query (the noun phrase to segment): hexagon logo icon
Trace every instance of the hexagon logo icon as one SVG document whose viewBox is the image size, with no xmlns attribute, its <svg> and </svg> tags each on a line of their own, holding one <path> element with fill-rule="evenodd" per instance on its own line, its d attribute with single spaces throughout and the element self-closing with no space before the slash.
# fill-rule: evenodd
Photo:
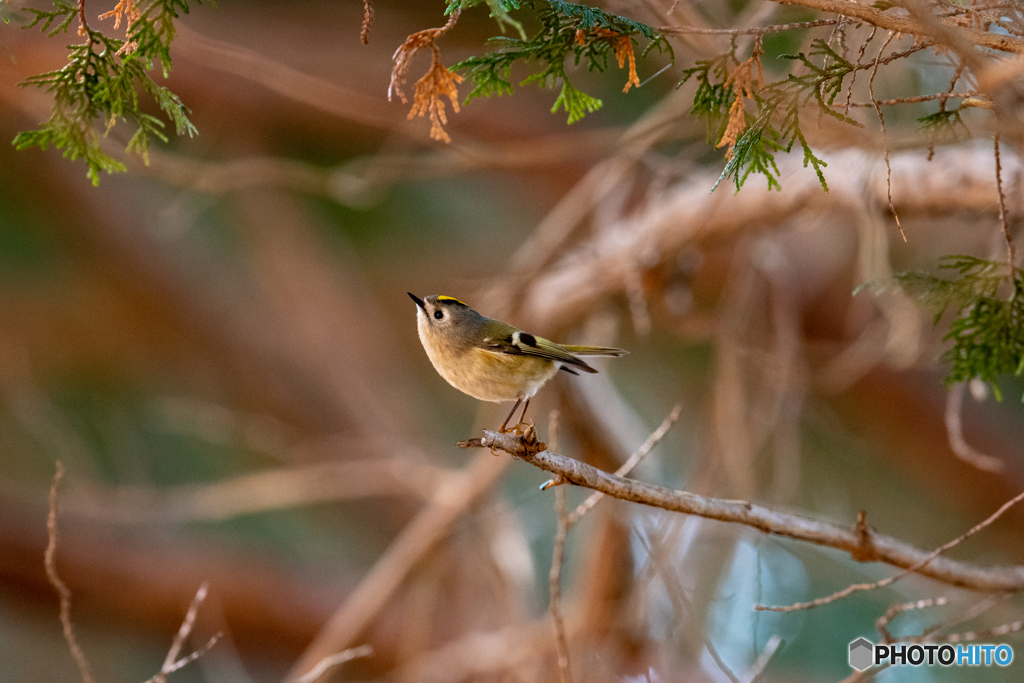
<svg viewBox="0 0 1024 683">
<path fill-rule="evenodd" d="M 850 643 L 849 648 L 849 665 L 859 671 L 863 671 L 871 666 L 873 659 L 873 643 L 862 637 Z"/>
</svg>

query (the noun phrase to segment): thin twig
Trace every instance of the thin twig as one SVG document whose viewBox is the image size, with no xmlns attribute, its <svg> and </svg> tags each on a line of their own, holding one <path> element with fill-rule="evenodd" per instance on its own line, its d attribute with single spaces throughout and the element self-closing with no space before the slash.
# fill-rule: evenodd
<svg viewBox="0 0 1024 683">
<path fill-rule="evenodd" d="M 341 665 L 354 659 L 372 655 L 373 651 L 372 647 L 368 643 L 358 647 L 345 650 L 341 652 L 325 657 L 312 669 L 304 675 L 298 678 L 294 679 L 293 683 L 314 683 L 325 674 L 328 670 Z"/>
<path fill-rule="evenodd" d="M 180 669 L 204 655 L 214 646 L 222 636 L 223 632 L 218 632 L 202 647 L 181 658 L 179 655 L 194 626 L 198 611 L 208 592 L 208 583 L 204 582 L 197 591 L 190 604 L 185 617 L 174 638 L 159 672 L 149 679 L 145 683 L 165 683 L 168 675 Z"/>
<path fill-rule="evenodd" d="M 955 643 L 982 640 L 986 640 L 994 636 L 1000 636 L 1024 630 L 1024 620 L 1019 620 L 981 631 L 972 631 L 955 634 L 950 634 L 940 642 Z"/>
<path fill-rule="evenodd" d="M 78 35 L 86 38 L 87 44 L 91 47 L 93 43 L 92 31 L 87 21 L 86 13 L 85 0 L 78 0 L 77 7 L 77 12 L 80 24 L 78 30 Z"/>
<path fill-rule="evenodd" d="M 555 536 L 551 568 L 549 574 L 550 607 L 555 631 L 555 645 L 560 683 L 572 683 L 568 646 L 564 620 L 561 608 L 561 592 L 560 577 L 564 556 L 565 543 L 569 527 L 566 506 L 566 496 L 564 487 L 558 487 L 555 491 L 555 508 L 558 519 L 558 528 Z"/>
<path fill-rule="evenodd" d="M 953 90 L 960 78 L 966 64 L 963 59 L 959 59 L 956 64 L 956 67 L 949 83 L 947 90 L 949 97 L 953 96 Z M 929 138 L 928 152 L 928 162 L 933 159 L 935 151 L 935 144 L 937 137 L 937 130 L 933 129 L 932 133 Z M 939 112 L 946 112 L 947 98 L 940 98 L 939 103 Z"/>
<path fill-rule="evenodd" d="M 569 527 L 564 489 L 560 487 L 555 490 L 555 509 L 558 525 L 553 547 L 552 561 L 549 574 L 550 610 L 553 619 L 555 634 L 555 648 L 560 683 L 572 683 L 567 636 L 561 606 L 561 588 L 560 577 L 564 559 L 565 544 Z M 550 446 L 557 449 L 558 437 L 558 410 L 551 410 L 548 430 Z"/>
<path fill-rule="evenodd" d="M 1015 250 L 1008 224 L 1002 178 L 1002 172 L 1000 152 L 1000 136 L 997 131 L 994 137 L 994 150 L 996 177 L 999 207 L 999 221 L 1002 232 L 1007 245 L 1007 255 L 1012 297 L 1016 291 L 1015 282 Z"/>
<path fill-rule="evenodd" d="M 882 637 L 882 643 L 891 643 L 896 640 L 892 635 L 888 628 L 888 624 L 897 616 L 905 612 L 933 607 L 946 605 L 949 601 L 944 597 L 938 597 L 919 600 L 912 602 L 897 604 L 892 606 L 880 617 L 876 621 L 876 628 Z"/>
<path fill-rule="evenodd" d="M 755 606 L 755 609 L 782 612 L 794 611 L 813 608 L 836 601 L 856 592 L 869 591 L 888 586 L 922 569 L 946 551 L 957 545 L 994 522 L 1012 506 L 1024 499 L 1023 492 L 1001 506 L 995 513 L 960 536 L 939 547 L 898 574 L 876 582 L 870 583 L 854 584 L 829 596 L 802 603 L 781 607 Z M 1020 586 L 1010 590 L 1023 590 L 1024 586 Z M 877 536 L 873 536 L 872 543 L 877 543 Z"/>
<path fill-rule="evenodd" d="M 58 460 L 49 493 L 49 511 L 47 521 L 48 543 L 44 557 L 44 564 L 48 580 L 58 592 L 60 600 L 60 618 L 63 628 L 63 634 L 80 673 L 83 683 L 94 683 L 89 663 L 77 640 L 70 614 L 71 591 L 59 576 L 56 569 L 55 560 L 58 541 L 57 515 L 59 510 L 58 503 L 58 490 L 65 471 L 62 462 Z"/>
<path fill-rule="evenodd" d="M 292 668 L 287 680 L 300 677 L 317 665 L 324 657 L 350 646 L 397 591 L 409 574 L 448 533 L 451 526 L 473 502 L 491 488 L 507 467 L 508 460 L 482 454 L 463 469 L 449 476 L 435 492 L 430 501 L 400 533 L 335 613 Z"/>
<path fill-rule="evenodd" d="M 753 35 L 757 36 L 794 30 L 798 30 L 839 24 L 839 19 L 824 19 L 811 21 L 738 29 L 716 29 L 687 26 L 661 26 L 657 30 L 663 33 L 686 35 L 696 34 L 701 35 L 727 35 L 731 36 L 748 35 Z"/>
<path fill-rule="evenodd" d="M 895 33 L 917 36 L 929 36 L 949 42 L 949 35 L 955 28 L 937 21 L 926 21 L 914 16 L 899 15 L 881 10 L 871 5 L 862 4 L 849 0 L 776 0 L 782 4 L 796 5 L 834 14 L 847 16 L 852 20 L 861 21 Z M 957 42 L 1018 54 L 1024 53 L 1024 40 L 1014 37 L 971 28 L 956 28 Z"/>
<path fill-rule="evenodd" d="M 987 597 L 966 611 L 957 615 L 953 618 L 936 624 L 926 629 L 918 635 L 896 638 L 894 642 L 935 642 L 938 638 L 934 634 L 946 631 L 960 624 L 965 623 L 988 611 L 994 606 L 1010 597 L 1008 592 Z"/>
<path fill-rule="evenodd" d="M 907 241 L 897 213 L 893 205 L 891 193 L 891 180 L 892 176 L 888 143 L 884 116 L 878 102 L 874 96 L 873 84 L 883 52 L 895 36 L 897 32 L 891 31 L 888 37 L 882 46 L 875 61 L 868 86 L 869 96 L 873 103 L 880 122 L 884 151 L 884 156 L 887 172 L 887 195 L 889 207 L 895 219 L 903 240 Z"/>
<path fill-rule="evenodd" d="M 832 104 L 833 107 L 847 106 L 852 107 L 861 107 L 888 106 L 902 104 L 926 102 L 926 101 L 939 100 L 943 101 L 953 98 L 961 98 L 978 97 L 977 93 L 946 92 L 934 94 L 865 102 L 851 102 L 844 105 Z"/>
<path fill-rule="evenodd" d="M 960 382 L 951 387 L 948 393 L 944 418 L 950 447 L 956 456 L 965 462 L 984 471 L 995 472 L 1001 472 L 1005 464 L 999 459 L 980 452 L 967 443 L 963 434 L 961 413 L 962 409 L 962 400 L 967 386 L 966 382 Z"/>
<path fill-rule="evenodd" d="M 939 556 L 946 551 L 989 525 L 1024 497 L 1022 493 L 1006 503 L 994 514 L 961 536 L 931 552 L 869 529 L 860 530 L 774 510 L 743 500 L 723 500 L 620 477 L 568 457 L 546 450 L 531 428 L 523 434 L 503 433 L 485 430 L 483 437 L 460 442 L 460 448 L 496 448 L 576 484 L 619 499 L 658 508 L 752 527 L 764 532 L 848 552 L 861 562 L 881 562 L 907 570 L 897 577 L 878 583 L 888 585 L 912 572 L 950 585 L 986 592 L 1024 592 L 1024 565 L 986 567 Z M 872 583 L 842 591 L 848 593 L 880 587 Z M 778 611 L 791 611 L 800 607 L 763 608 Z"/>
<path fill-rule="evenodd" d="M 615 472 L 615 476 L 624 477 L 629 474 L 632 470 L 660 441 L 668 432 L 681 415 L 682 403 L 675 405 L 672 410 L 662 423 L 632 455 Z M 592 494 L 571 513 L 568 518 L 568 527 L 571 528 L 605 495 L 600 492 L 596 492 Z"/>
<path fill-rule="evenodd" d="M 859 68 L 868 46 L 873 39 L 877 32 L 877 27 L 873 26 L 869 35 L 865 41 L 860 45 L 856 64 Z M 853 71 L 847 92 L 844 115 L 849 119 L 849 111 L 852 94 L 853 86 L 856 80 L 857 75 L 860 69 L 853 69 Z"/>
</svg>

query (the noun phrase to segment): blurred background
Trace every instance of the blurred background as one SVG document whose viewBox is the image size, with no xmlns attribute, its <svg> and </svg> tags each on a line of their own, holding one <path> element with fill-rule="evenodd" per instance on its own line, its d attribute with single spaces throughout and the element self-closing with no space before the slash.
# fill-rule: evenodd
<svg viewBox="0 0 1024 683">
<path fill-rule="evenodd" d="M 405 293 L 452 295 L 487 314 L 558 341 L 622 346 L 632 352 L 592 376 L 555 378 L 530 406 L 542 438 L 564 453 L 611 471 L 681 403 L 681 418 L 635 473 L 644 480 L 852 525 L 861 509 L 875 529 L 928 548 L 957 537 L 1024 486 L 1023 382 L 1006 379 L 1001 404 L 983 391 L 960 392 L 963 439 L 1002 468 L 987 472 L 955 456 L 949 442 L 941 324 L 899 292 L 851 294 L 856 286 L 906 268 L 935 271 L 938 257 L 956 252 L 1003 259 L 987 111 L 966 119 L 975 135 L 938 147 L 932 160 L 914 119 L 936 110 L 935 102 L 886 108 L 894 200 L 907 238 L 904 242 L 887 207 L 882 141 L 873 109 L 853 107 L 862 129 L 808 115 L 804 133 L 826 161 L 827 195 L 796 154 L 778 156 L 782 190 L 770 193 L 756 176 L 737 194 L 727 182 L 711 193 L 725 160 L 688 112 L 694 85 L 676 88 L 682 69 L 728 50 L 728 36 L 673 37 L 677 65 L 624 95 L 625 71 L 572 72 L 576 86 L 604 100 L 604 108 L 571 126 L 549 110 L 557 93 L 532 86 L 449 113 L 450 145 L 429 140 L 429 123 L 387 98 L 392 54 L 410 33 L 444 24 L 444 2 L 377 1 L 368 47 L 359 43 L 362 3 L 221 1 L 182 18 L 169 85 L 192 110 L 199 136 L 174 140 L 92 188 L 81 163 L 0 143 L 0 681 L 74 681 L 79 676 L 62 636 L 57 595 L 43 571 L 48 493 L 57 460 L 65 464 L 56 568 L 73 594 L 72 617 L 97 681 L 141 681 L 157 672 L 196 589 L 210 582 L 192 637 L 196 648 L 220 630 L 222 642 L 172 680 L 259 683 L 300 675 L 327 654 L 366 643 L 375 651 L 332 672 L 334 680 L 440 681 L 557 679 L 548 583 L 557 518 L 544 473 L 526 464 L 453 445 L 501 422 L 508 406 L 482 404 L 450 387 L 434 372 L 416 337 L 414 306 Z M 752 604 L 790 604 L 894 573 L 892 569 L 744 528 L 603 500 L 568 535 L 561 589 L 573 677 L 593 681 L 746 681 L 763 653 L 773 653 L 759 681 L 828 681 L 848 677 L 847 644 L 860 635 L 876 641 L 875 620 L 894 604 L 943 595 L 950 605 L 900 615 L 891 629 L 904 634 L 977 613 L 952 630 L 983 629 L 1021 618 L 1019 598 L 996 601 L 916 577 L 809 612 L 754 612 Z M 0 26 L 0 139 L 9 140 L 48 117 L 48 94 L 16 84 L 62 64 L 74 33 L 49 39 L 14 22 Z M 616 2 L 602 7 L 652 25 L 749 26 L 814 19 L 808 12 L 763 2 Z M 929 49 L 880 69 L 873 87 L 879 99 L 942 92 L 954 69 Z M 950 555 L 984 564 L 1024 563 L 1023 510 L 1015 510 Z M 437 42 L 446 65 L 483 52 L 497 26 L 480 5 Z M 765 36 L 765 70 L 778 79 L 793 65 L 777 58 L 831 32 L 828 27 Z M 881 672 L 880 680 L 1007 680 L 1005 670 L 930 668 Z M 1021 216 L 1020 165 L 1011 146 L 1002 148 L 1011 226 Z M 642 82 L 668 63 L 658 55 L 637 63 Z M 846 38 L 852 59 L 870 28 L 850 26 Z M 423 52 L 412 63 L 408 90 L 430 62 Z M 854 103 L 868 100 L 864 73 L 853 88 Z M 117 127 L 107 137 L 112 150 L 126 143 Z M 96 16 L 115 3 L 89 2 Z M 587 492 L 567 490 L 570 507 Z"/>
</svg>

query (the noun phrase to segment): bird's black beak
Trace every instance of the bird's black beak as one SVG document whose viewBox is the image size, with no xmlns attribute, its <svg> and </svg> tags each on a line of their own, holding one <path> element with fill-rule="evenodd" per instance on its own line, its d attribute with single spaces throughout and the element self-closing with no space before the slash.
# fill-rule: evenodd
<svg viewBox="0 0 1024 683">
<path fill-rule="evenodd" d="M 407 292 L 410 297 L 416 304 L 421 309 L 425 310 L 425 304 L 423 300 L 411 293 Z"/>
</svg>

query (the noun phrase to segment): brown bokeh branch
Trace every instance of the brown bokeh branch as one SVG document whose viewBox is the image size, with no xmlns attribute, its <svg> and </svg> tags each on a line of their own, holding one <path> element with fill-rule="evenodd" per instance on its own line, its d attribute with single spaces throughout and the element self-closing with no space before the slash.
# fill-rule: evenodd
<svg viewBox="0 0 1024 683">
<path fill-rule="evenodd" d="M 246 515 L 326 502 L 386 496 L 407 496 L 428 499 L 448 473 L 447 469 L 428 465 L 409 457 L 396 457 L 349 461 L 332 461 L 246 474 L 220 482 L 159 488 L 133 487 L 110 488 L 83 484 L 68 492 L 64 507 L 71 513 L 117 523 L 136 524 L 224 520 Z"/>
<path fill-rule="evenodd" d="M 930 22 L 900 13 L 895 9 L 883 11 L 869 5 L 859 4 L 850 0 L 774 0 L 782 4 L 794 5 L 848 17 L 897 33 L 932 37 L 941 40 L 947 39 L 946 32 L 939 29 L 944 28 L 948 30 L 955 28 L 960 39 L 976 46 L 1018 54 L 1024 54 L 1024 40 L 1014 36 L 993 33 L 972 28 L 957 26 L 955 17 L 934 17 Z"/>
<path fill-rule="evenodd" d="M 563 563 L 566 538 L 569 530 L 569 526 L 564 489 L 559 487 L 555 492 L 555 507 L 558 520 L 558 525 L 554 543 L 551 567 L 549 574 L 550 610 L 554 624 L 556 656 L 560 683 L 572 683 L 567 637 L 561 603 L 561 572 Z"/>
<path fill-rule="evenodd" d="M 62 463 L 57 460 L 55 474 L 49 491 L 49 510 L 47 522 L 48 542 L 44 557 L 44 563 L 48 579 L 58 592 L 60 599 L 60 617 L 66 642 L 79 670 L 83 683 L 94 683 L 90 665 L 77 640 L 70 614 L 71 591 L 57 573 L 55 563 L 58 540 L 57 516 L 59 511 L 58 500 L 58 490 L 65 471 Z M 199 609 L 208 592 L 208 584 L 204 582 L 197 591 L 174 638 L 159 672 L 145 683 L 165 683 L 168 675 L 205 655 L 223 635 L 220 631 L 212 636 L 206 644 L 183 657 L 179 657 L 186 641 L 192 632 Z"/>
<path fill-rule="evenodd" d="M 999 212 L 999 226 L 1007 246 L 1007 259 L 1010 281 L 1015 280 L 1016 266 L 1015 248 L 1008 223 L 1004 189 L 1002 178 L 1002 169 L 1000 147 L 1000 136 L 997 130 L 994 139 L 994 152 L 996 185 L 997 189 Z"/>
<path fill-rule="evenodd" d="M 621 477 L 627 476 L 652 449 L 661 441 L 681 415 L 682 403 L 676 405 L 662 423 L 632 455 L 615 471 L 615 475 Z M 596 491 L 576 507 L 576 509 L 568 516 L 567 522 L 570 529 L 573 526 L 604 497 L 603 493 Z"/>
<path fill-rule="evenodd" d="M 337 610 L 292 668 L 285 680 L 289 681 L 307 674 L 325 657 L 349 647 L 392 598 L 409 574 L 447 534 L 451 526 L 475 501 L 492 487 L 504 471 L 509 461 L 481 454 L 462 470 L 450 476 L 435 492 L 430 501 L 403 530 L 347 599 Z"/>
<path fill-rule="evenodd" d="M 882 637 L 882 643 L 890 643 L 896 640 L 890 631 L 888 627 L 891 621 L 899 615 L 909 611 L 914 611 L 934 607 L 946 605 L 948 601 L 945 597 L 937 597 L 893 605 L 880 617 L 876 621 L 876 629 Z"/>
<path fill-rule="evenodd" d="M 879 51 L 869 78 L 868 89 L 870 98 L 873 103 L 880 125 L 886 169 L 886 181 L 888 205 L 903 239 L 906 243 L 906 236 L 901 225 L 898 213 L 893 205 L 892 196 L 892 172 L 890 158 L 890 152 L 884 115 L 879 102 L 874 95 L 873 85 L 883 53 L 888 45 L 897 34 L 891 31 Z"/>
<path fill-rule="evenodd" d="M 747 501 L 719 499 L 620 477 L 565 456 L 545 450 L 532 429 L 521 435 L 484 430 L 484 437 L 461 442 L 458 446 L 500 449 L 539 468 L 557 475 L 574 484 L 595 490 L 619 499 L 659 508 L 752 527 L 766 533 L 842 550 L 863 562 L 881 562 L 955 586 L 983 592 L 1009 592 L 1024 591 L 1024 565 L 986 567 L 942 557 L 941 553 L 987 526 L 1023 497 L 1024 493 L 1005 504 L 993 515 L 961 536 L 931 552 L 892 537 L 880 534 L 866 527 L 843 526 L 770 509 Z"/>
<path fill-rule="evenodd" d="M 355 659 L 372 655 L 373 651 L 371 646 L 365 644 L 355 648 L 351 648 L 324 658 L 312 669 L 306 674 L 296 679 L 293 683 L 314 683 L 320 679 L 329 670 Z"/>
<path fill-rule="evenodd" d="M 798 155 L 778 159 L 780 176 L 785 179 L 785 192 L 774 192 L 751 182 L 738 194 L 708 194 L 718 174 L 695 174 L 641 209 L 611 222 L 594 236 L 568 249 L 561 249 L 556 261 L 534 275 L 516 297 L 523 315 L 530 316 L 521 322 L 539 328 L 577 323 L 579 312 L 589 310 L 599 302 L 627 291 L 628 271 L 655 252 L 666 264 L 689 248 L 770 229 L 805 211 L 864 211 L 864 207 L 887 206 L 886 169 L 881 156 L 871 151 L 848 149 L 825 155 L 830 191 L 824 194 L 814 174 L 805 173 Z M 992 151 L 988 145 L 961 145 L 937 150 L 934 163 L 927 162 L 927 149 L 891 155 L 893 202 L 903 217 L 927 217 L 960 211 L 997 213 L 998 208 L 991 165 Z M 1004 150 L 1002 157 L 1003 173 L 1008 177 L 1022 169 L 1020 159 Z"/>
</svg>

